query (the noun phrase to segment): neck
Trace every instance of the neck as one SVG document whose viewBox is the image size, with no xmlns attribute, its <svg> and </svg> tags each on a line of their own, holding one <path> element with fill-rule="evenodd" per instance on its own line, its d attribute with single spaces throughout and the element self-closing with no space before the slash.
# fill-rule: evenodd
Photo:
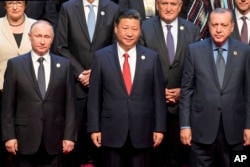
<svg viewBox="0 0 250 167">
<path fill-rule="evenodd" d="M 17 27 L 23 25 L 24 21 L 25 21 L 25 17 L 23 16 L 22 18 L 16 21 L 10 20 L 7 16 L 9 24 L 9 25 L 13 27 Z"/>
</svg>

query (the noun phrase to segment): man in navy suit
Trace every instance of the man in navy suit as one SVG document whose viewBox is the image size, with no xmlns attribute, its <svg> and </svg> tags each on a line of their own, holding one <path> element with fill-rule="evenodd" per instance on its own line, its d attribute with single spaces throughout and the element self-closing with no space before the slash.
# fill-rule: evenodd
<svg viewBox="0 0 250 167">
<path fill-rule="evenodd" d="M 230 37 L 234 27 L 233 17 L 230 10 L 221 8 L 217 8 L 210 13 L 208 24 L 211 37 L 202 41 L 189 45 L 186 52 L 181 89 L 180 108 L 180 129 L 181 141 L 186 145 L 191 146 L 191 166 L 201 167 L 216 166 L 214 162 L 218 163 L 217 166 L 230 167 L 230 151 L 239 151 L 243 149 L 243 146 L 250 145 L 250 77 L 249 73 L 250 69 L 250 47 L 243 43 Z"/>
<path fill-rule="evenodd" d="M 118 11 L 118 5 L 109 0 L 71 0 L 62 4 L 59 15 L 56 45 L 57 49 L 56 49 L 59 54 L 70 59 L 73 67 L 77 93 L 77 113 L 78 135 L 78 140 L 76 144 L 76 149 L 73 153 L 72 157 L 73 161 L 76 165 L 69 165 L 69 167 L 75 166 L 79 167 L 82 159 L 85 164 L 86 162 L 93 159 L 96 167 L 99 160 L 95 160 L 98 157 L 90 138 L 86 131 L 86 106 L 88 94 L 89 80 L 93 55 L 95 51 L 113 43 L 113 24 Z M 94 33 L 92 39 L 89 34 L 88 29 L 88 25 L 89 5 L 93 5 L 93 9 L 95 14 L 95 26 L 93 29 Z"/>
<path fill-rule="evenodd" d="M 152 153 L 153 147 L 157 147 L 161 142 L 163 138 L 163 134 L 166 129 L 166 109 L 164 93 L 164 80 L 158 55 L 155 51 L 136 44 L 140 36 L 140 14 L 135 10 L 128 10 L 117 17 L 115 24 L 115 32 L 117 39 L 116 43 L 95 52 L 90 81 L 90 85 L 88 103 L 88 130 L 91 134 L 91 138 L 94 144 L 103 151 L 102 158 L 102 166 L 107 167 L 153 167 L 152 162 Z"/>
<path fill-rule="evenodd" d="M 7 151 L 17 156 L 19 162 L 18 166 L 33 167 L 58 167 L 62 166 L 61 159 L 62 153 L 70 153 L 74 148 L 74 144 L 76 140 L 76 127 L 75 96 L 74 81 L 71 69 L 70 61 L 59 56 L 49 53 L 50 48 L 53 40 L 54 34 L 52 25 L 46 21 L 38 21 L 32 25 L 29 35 L 32 47 L 32 51 L 26 54 L 9 60 L 5 74 L 3 98 L 2 109 L 2 138 L 5 143 Z M 44 60 L 41 63 L 44 69 L 44 84 L 39 84 L 39 68 L 40 64 L 37 60 L 41 58 Z M 44 90 L 42 91 L 42 86 Z"/>
<path fill-rule="evenodd" d="M 199 28 L 191 23 L 183 19 L 178 16 L 181 10 L 183 4 L 182 0 L 156 0 L 156 5 L 159 15 L 149 19 L 142 21 L 142 29 L 141 42 L 144 46 L 154 50 L 158 52 L 161 61 L 165 82 L 165 90 L 166 102 L 168 105 L 167 111 L 168 115 L 167 135 L 166 135 L 163 143 L 156 152 L 156 166 L 161 167 L 166 165 L 169 167 L 178 167 L 183 165 L 187 161 L 188 153 L 188 149 L 181 143 L 179 133 L 179 101 L 181 81 L 182 75 L 183 65 L 185 54 L 185 49 L 188 44 L 198 41 L 200 39 L 200 35 Z M 170 31 L 172 35 L 174 42 L 174 53 L 172 54 L 168 49 L 167 36 L 168 33 L 167 26 L 172 26 Z M 172 56 L 173 61 L 170 61 Z"/>
</svg>

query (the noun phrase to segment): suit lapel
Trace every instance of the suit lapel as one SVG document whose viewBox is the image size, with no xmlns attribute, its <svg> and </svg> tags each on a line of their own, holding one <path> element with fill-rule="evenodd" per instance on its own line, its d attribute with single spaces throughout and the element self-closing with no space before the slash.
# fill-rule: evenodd
<svg viewBox="0 0 250 167">
<path fill-rule="evenodd" d="M 226 65 L 225 70 L 224 78 L 223 82 L 223 86 L 222 89 L 225 89 L 226 86 L 229 82 L 230 77 L 232 73 L 233 68 L 231 67 L 235 67 L 234 64 L 235 63 L 234 59 L 237 58 L 238 55 L 235 55 L 235 53 L 239 53 L 238 47 L 235 45 L 233 45 L 231 40 L 229 38 L 229 44 L 228 48 L 229 46 L 228 52 Z"/>
<path fill-rule="evenodd" d="M 51 63 L 51 67 L 50 78 L 47 89 L 45 96 L 45 99 L 53 89 L 53 88 L 55 84 L 56 76 L 60 75 L 58 73 L 60 69 L 61 65 L 58 61 L 56 57 L 51 54 L 50 55 Z"/>
<path fill-rule="evenodd" d="M 166 66 L 169 66 L 170 62 L 169 64 L 168 53 L 166 45 L 166 40 L 163 33 L 162 27 L 159 16 L 155 17 L 154 18 L 154 22 L 157 22 L 151 26 L 154 26 L 154 30 L 156 35 L 156 39 L 162 42 L 159 42 L 160 47 L 160 51 L 163 53 L 158 55 L 162 56 L 161 57 L 161 61 L 163 61 L 162 64 L 166 64 Z"/>
<path fill-rule="evenodd" d="M 17 51 L 18 49 L 18 47 L 12 32 L 11 32 L 8 21 L 6 16 L 5 16 L 3 21 L 5 26 L 1 27 L 2 30 L 4 35 L 6 36 L 6 40 L 7 38 L 14 49 L 15 48 Z"/>
<path fill-rule="evenodd" d="M 217 73 L 214 57 L 211 38 L 210 38 L 206 40 L 208 42 L 204 43 L 204 44 L 200 49 L 200 54 L 203 58 L 204 61 L 203 61 L 207 68 L 207 70 L 210 74 L 215 82 L 216 85 L 218 89 L 221 89 L 220 86 Z M 204 54 L 205 53 L 207 54 Z"/>
<path fill-rule="evenodd" d="M 96 33 L 98 31 L 98 27 L 103 27 L 101 26 L 105 25 L 105 18 L 108 18 L 104 15 L 106 15 L 106 13 L 108 13 L 107 9 L 108 1 L 106 0 L 101 0 L 103 1 L 99 1 L 99 4 L 97 14 L 95 30 L 93 37 L 93 43 L 97 36 Z"/>
<path fill-rule="evenodd" d="M 136 62 L 135 73 L 132 87 L 131 92 L 131 96 L 132 94 L 134 91 L 134 90 L 139 82 L 140 78 L 141 79 L 140 75 L 141 77 L 143 70 L 143 62 L 145 61 L 146 57 L 146 55 L 144 55 L 144 51 L 138 44 L 136 47 Z M 142 59 L 142 56 L 145 56 L 145 59 Z"/>
<path fill-rule="evenodd" d="M 86 38 L 90 41 L 89 35 L 88 33 L 87 22 L 85 18 L 86 18 L 85 15 L 83 4 L 82 0 L 75 0 L 74 3 L 75 1 L 75 6 L 74 6 L 76 9 L 73 8 L 72 10 L 74 11 L 76 15 L 76 19 L 77 19 L 79 23 Z"/>
<path fill-rule="evenodd" d="M 111 67 L 115 70 L 113 70 L 118 79 L 117 81 L 120 82 L 119 85 L 124 85 L 122 86 L 123 88 L 125 93 L 127 94 L 127 92 L 125 84 L 123 78 L 122 70 L 121 69 L 119 60 L 118 55 L 117 47 L 117 43 L 114 43 L 113 46 L 113 48 L 109 50 L 110 55 L 106 57 L 109 58 L 109 63 L 110 61 Z"/>
<path fill-rule="evenodd" d="M 31 55 L 30 51 L 25 57 L 23 57 L 22 65 L 26 74 L 26 75 L 28 79 L 32 85 L 37 94 L 42 98 L 39 88 L 35 73 L 33 64 L 31 56 Z"/>
<path fill-rule="evenodd" d="M 178 62 L 179 60 L 181 55 L 182 55 L 181 51 L 186 47 L 185 44 L 185 37 L 184 39 L 185 33 L 185 25 L 181 19 L 178 19 L 178 28 L 177 32 L 178 30 L 177 37 L 177 44 L 176 51 L 173 64 L 171 65 L 174 66 L 179 64 L 179 62 Z"/>
</svg>

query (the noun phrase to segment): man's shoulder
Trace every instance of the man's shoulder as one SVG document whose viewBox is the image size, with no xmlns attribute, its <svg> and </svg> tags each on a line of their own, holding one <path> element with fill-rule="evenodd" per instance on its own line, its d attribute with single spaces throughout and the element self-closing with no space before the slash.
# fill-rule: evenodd
<svg viewBox="0 0 250 167">
<path fill-rule="evenodd" d="M 192 30 L 199 30 L 200 29 L 199 26 L 196 25 L 191 22 L 180 17 L 178 17 L 179 22 L 181 25 L 179 26 L 183 25 L 184 27 L 185 29 L 185 27 L 188 28 Z"/>
</svg>

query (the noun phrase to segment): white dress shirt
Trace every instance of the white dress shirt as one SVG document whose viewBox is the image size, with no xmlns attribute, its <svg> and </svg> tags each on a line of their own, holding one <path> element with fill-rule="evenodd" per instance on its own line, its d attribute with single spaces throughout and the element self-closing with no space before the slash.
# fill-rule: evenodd
<svg viewBox="0 0 250 167">
<path fill-rule="evenodd" d="M 243 15 L 236 9 L 238 8 L 235 8 L 235 12 L 236 18 L 237 23 L 240 36 L 241 36 L 241 32 L 243 24 L 243 20 L 241 18 Z M 248 42 L 250 38 L 250 12 L 246 15 L 245 16 L 247 17 L 246 21 L 248 28 Z"/>
<path fill-rule="evenodd" d="M 91 4 L 86 0 L 83 0 L 83 3 L 85 15 L 86 23 L 88 20 L 88 15 L 90 10 L 88 6 L 89 5 Z M 97 16 L 98 8 L 99 0 L 96 0 L 92 3 L 91 3 L 93 6 L 94 11 L 95 15 L 95 22 L 97 20 Z"/>
<path fill-rule="evenodd" d="M 117 42 L 117 44 L 118 56 L 121 69 L 121 71 L 123 71 L 123 67 L 124 61 L 125 59 L 123 55 L 126 53 L 129 55 L 128 61 L 129 63 L 131 75 L 132 84 L 133 83 L 134 75 L 135 75 L 136 59 L 136 46 L 135 46 L 132 48 L 127 52 L 126 52 L 121 48 Z"/>
<path fill-rule="evenodd" d="M 176 18 L 171 24 L 167 24 L 162 20 L 161 19 L 161 23 L 163 31 L 165 42 L 167 42 L 166 38 L 167 36 L 167 25 L 171 25 L 172 26 L 171 31 L 173 37 L 174 43 L 175 53 L 176 51 L 177 45 L 178 29 L 178 19 Z M 167 43 L 166 44 L 167 46 Z"/>
<path fill-rule="evenodd" d="M 50 79 L 51 65 L 51 58 L 49 54 L 50 53 L 45 53 L 47 54 L 43 55 L 44 60 L 43 62 L 45 73 L 45 78 L 46 88 L 45 86 L 46 90 L 47 90 Z M 31 51 L 31 56 L 32 60 L 35 73 L 36 77 L 37 80 L 38 76 L 38 70 L 40 63 L 39 64 L 38 59 L 42 56 L 37 55 L 34 51 Z"/>
</svg>

